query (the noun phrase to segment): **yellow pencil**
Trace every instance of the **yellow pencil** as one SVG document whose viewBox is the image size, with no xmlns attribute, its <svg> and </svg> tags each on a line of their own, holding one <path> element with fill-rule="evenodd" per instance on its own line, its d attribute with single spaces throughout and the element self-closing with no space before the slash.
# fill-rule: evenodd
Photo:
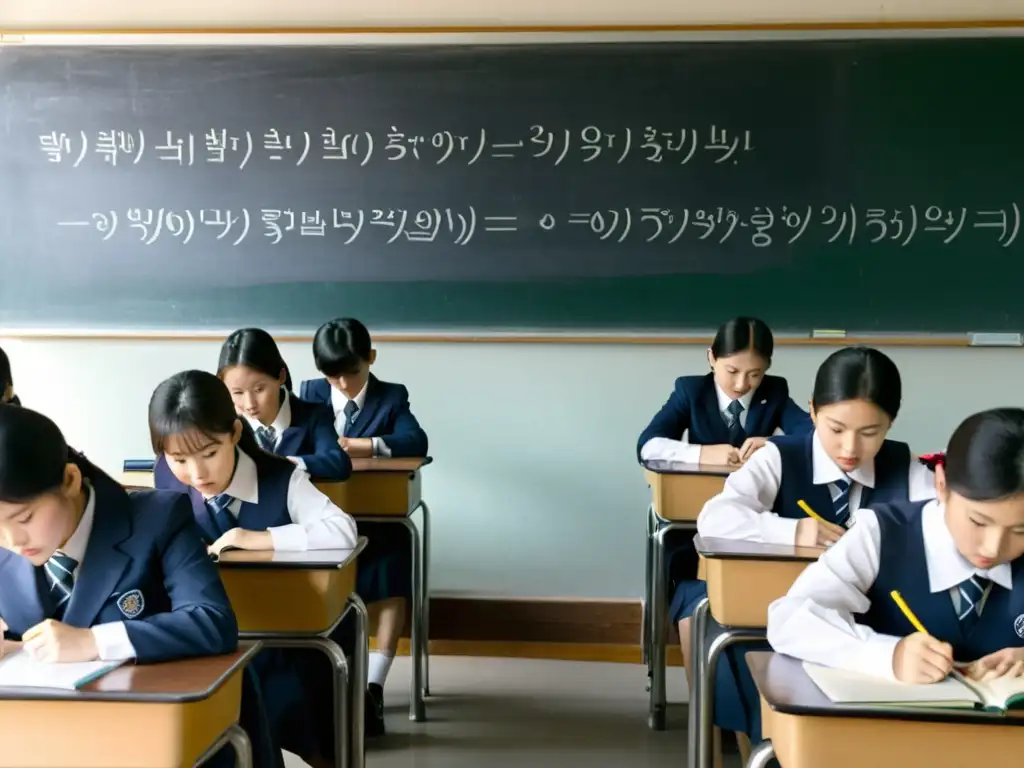
<svg viewBox="0 0 1024 768">
<path fill-rule="evenodd" d="M 798 506 L 810 517 L 821 523 L 825 523 L 832 525 L 813 510 L 804 500 L 801 499 L 797 501 Z"/>
<path fill-rule="evenodd" d="M 925 634 L 929 634 L 923 625 L 910 608 L 897 590 L 893 590 L 890 594 L 895 603 L 917 631 Z"/>
</svg>

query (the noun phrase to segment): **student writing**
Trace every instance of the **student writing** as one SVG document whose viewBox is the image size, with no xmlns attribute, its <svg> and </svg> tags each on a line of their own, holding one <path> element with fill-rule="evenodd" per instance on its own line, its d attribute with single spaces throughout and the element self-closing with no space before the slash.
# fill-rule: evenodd
<svg viewBox="0 0 1024 768">
<path fill-rule="evenodd" d="M 353 457 L 387 456 L 392 457 L 420 457 L 428 455 L 428 437 L 411 411 L 407 387 L 400 384 L 381 381 L 369 371 L 378 358 L 367 329 L 360 321 L 350 318 L 341 318 L 324 324 L 317 331 L 312 345 L 315 365 L 325 378 L 301 382 L 300 396 L 305 400 L 331 405 L 334 411 L 336 429 L 343 447 Z"/>
<path fill-rule="evenodd" d="M 192 518 L 187 500 L 179 494 L 151 491 L 130 494 L 82 456 L 69 449 L 58 427 L 49 418 L 28 409 L 0 404 L 0 588 L 0 623 L 13 640 L 22 642 L 24 650 L 37 659 L 50 662 L 123 661 L 150 663 L 233 652 L 239 639 L 236 621 L 215 566 L 210 562 Z M 282 765 L 281 753 L 266 738 L 264 713 L 253 679 L 247 676 L 243 689 L 242 725 L 249 733 L 259 766 Z M 218 765 L 233 765 L 233 756 L 228 749 L 217 757 Z"/>
<path fill-rule="evenodd" d="M 304 401 L 291 393 L 292 385 L 288 369 L 273 338 L 262 329 L 248 328 L 233 332 L 222 345 L 216 374 L 226 383 L 238 413 L 247 420 L 263 450 L 286 457 L 295 464 L 307 470 L 313 478 L 336 481 L 346 480 L 351 472 L 351 459 L 340 447 L 334 425 L 334 414 L 327 406 Z"/>
<path fill-rule="evenodd" d="M 902 398 L 902 380 L 895 363 L 883 353 L 870 347 L 849 347 L 834 352 L 818 367 L 812 397 L 813 431 L 803 436 L 774 437 L 749 461 L 727 478 L 723 492 L 707 502 L 698 518 L 698 532 L 703 536 L 810 546 L 831 544 L 851 525 L 860 507 L 880 502 L 929 499 L 935 496 L 934 473 L 912 457 L 908 444 L 887 439 L 887 435 L 898 414 Z M 829 523 L 825 525 L 807 516 L 798 504 L 801 499 Z"/>
<path fill-rule="evenodd" d="M 178 373 L 158 385 L 149 404 L 149 426 L 153 452 L 164 459 L 175 481 L 171 488 L 186 488 L 191 511 L 212 553 L 229 546 L 249 550 L 283 550 L 342 549 L 355 547 L 358 538 L 354 521 L 314 487 L 305 471 L 282 458 L 261 449 L 247 421 L 236 414 L 234 403 L 224 383 L 211 373 L 195 370 Z M 330 763 L 325 756 L 333 754 L 333 723 L 337 721 L 330 699 L 330 670 L 322 670 L 327 686 L 312 678 L 315 662 L 306 654 L 264 650 L 253 664 L 264 687 L 273 734 L 281 746 L 317 766 Z M 156 475 L 157 484 L 166 480 Z"/>
<path fill-rule="evenodd" d="M 768 374 L 774 351 L 773 334 L 764 322 L 755 318 L 737 317 L 718 328 L 707 354 L 711 372 L 702 376 L 679 377 L 668 399 L 639 437 L 637 451 L 639 460 L 659 460 L 720 465 L 737 465 L 749 458 L 773 433 L 798 434 L 811 431 L 810 416 L 791 399 L 786 379 Z"/>
<path fill-rule="evenodd" d="M 1024 674 L 1024 409 L 1002 408 L 974 414 L 959 425 L 950 439 L 944 460 L 935 469 L 938 499 L 925 502 L 895 501 L 859 511 L 856 525 L 799 577 L 787 595 L 771 605 L 768 617 L 768 640 L 776 651 L 817 663 L 911 683 L 933 683 L 947 677 L 955 662 L 969 663 L 968 676 Z M 928 632 L 916 632 L 889 594 L 897 589 Z"/>
<path fill-rule="evenodd" d="M 410 409 L 408 390 L 403 385 L 380 381 L 371 371 L 376 355 L 369 332 L 361 322 L 350 317 L 327 322 L 319 328 L 314 337 L 313 352 L 316 367 L 326 378 L 303 382 L 300 390 L 303 398 L 332 405 L 336 416 L 336 427 L 341 445 L 351 457 L 426 457 L 429 439 Z M 403 526 L 360 522 L 359 530 L 370 542 L 360 557 L 357 590 L 367 604 L 371 627 L 377 647 L 369 656 L 366 735 L 384 733 L 383 689 L 401 638 L 411 582 L 411 539 Z"/>
<path fill-rule="evenodd" d="M 901 377 L 895 363 L 880 351 L 865 347 L 850 347 L 836 351 L 823 362 L 816 375 L 811 404 L 814 431 L 805 435 L 774 437 L 746 463 L 727 478 L 723 492 L 706 503 L 696 522 L 701 536 L 793 545 L 827 546 L 840 539 L 859 516 L 859 510 L 869 504 L 902 503 L 932 499 L 936 494 L 934 474 L 912 456 L 908 444 L 886 439 L 903 401 Z M 730 648 L 716 680 L 716 721 L 724 728 L 749 733 L 755 742 L 760 740 L 760 710 L 758 696 L 743 655 Z M 673 604 L 687 623 L 680 623 L 680 633 L 689 639 L 689 617 L 707 588 L 676 595 Z M 822 523 L 808 516 L 797 502 L 802 500 L 827 522 Z"/>
<path fill-rule="evenodd" d="M 157 472 L 155 479 L 157 486 L 180 490 L 184 487 L 190 497 L 195 518 L 214 553 L 230 545 L 239 549 L 299 551 L 355 547 L 358 537 L 353 519 L 338 508 L 313 485 L 305 471 L 286 460 L 262 450 L 247 422 L 236 414 L 234 403 L 224 383 L 211 373 L 193 370 L 177 374 L 158 385 L 151 398 L 149 408 L 149 428 L 155 455 L 162 457 L 176 482 L 169 482 Z"/>
</svg>

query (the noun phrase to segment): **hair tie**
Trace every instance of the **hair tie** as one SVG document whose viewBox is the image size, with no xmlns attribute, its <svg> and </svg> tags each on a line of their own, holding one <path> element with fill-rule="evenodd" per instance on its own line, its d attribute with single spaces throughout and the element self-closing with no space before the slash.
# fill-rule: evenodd
<svg viewBox="0 0 1024 768">
<path fill-rule="evenodd" d="M 946 460 L 946 456 L 944 452 L 937 452 L 919 456 L 919 461 L 933 471 L 934 471 L 937 466 L 945 466 Z"/>
</svg>

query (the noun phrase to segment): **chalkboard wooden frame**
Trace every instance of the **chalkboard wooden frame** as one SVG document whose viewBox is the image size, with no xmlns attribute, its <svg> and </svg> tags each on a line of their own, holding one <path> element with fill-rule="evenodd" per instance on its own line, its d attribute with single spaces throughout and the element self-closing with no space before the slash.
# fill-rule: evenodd
<svg viewBox="0 0 1024 768">
<path fill-rule="evenodd" d="M 179 45 L 274 43 L 331 44 L 343 39 L 348 43 L 421 43 L 428 37 L 435 42 L 471 42 L 478 44 L 520 42 L 552 42 L 676 40 L 697 39 L 753 40 L 778 37 L 798 39 L 833 39 L 853 36 L 943 37 L 948 36 L 1024 36 L 1024 19 L 940 19 L 875 22 L 803 22 L 740 24 L 608 25 L 422 26 L 242 27 L 193 27 L 73 29 L 17 28 L 0 29 L 0 45 L 144 44 L 148 42 L 169 43 L 172 36 Z M 428 332 L 389 332 L 373 334 L 378 342 L 407 343 L 520 343 L 702 345 L 710 343 L 712 334 L 658 335 L 620 333 L 616 334 L 464 332 L 436 334 Z M 973 345 L 969 334 L 875 334 L 828 338 L 778 336 L 777 345 L 834 347 L 862 344 L 915 347 L 968 347 Z M 106 330 L 66 332 L 0 328 L 0 338 L 51 340 L 220 341 L 229 331 L 200 334 L 193 332 L 136 333 Z M 290 332 L 275 334 L 280 341 L 310 342 L 313 335 Z"/>
<path fill-rule="evenodd" d="M 375 343 L 559 344 L 636 345 L 661 346 L 708 346 L 712 340 L 714 331 L 682 335 L 617 334 L 541 333 L 496 333 L 467 331 L 447 333 L 413 332 L 372 332 Z M 108 331 L 53 332 L 0 328 L 0 339 L 52 341 L 101 341 L 174 342 L 222 342 L 233 329 L 202 334 L 192 332 L 138 333 Z M 776 346 L 819 347 L 842 347 L 856 345 L 944 348 L 971 347 L 969 335 L 864 335 L 824 338 L 810 338 L 778 334 L 774 337 Z M 278 342 L 312 343 L 312 333 L 276 332 L 269 328 Z"/>
</svg>

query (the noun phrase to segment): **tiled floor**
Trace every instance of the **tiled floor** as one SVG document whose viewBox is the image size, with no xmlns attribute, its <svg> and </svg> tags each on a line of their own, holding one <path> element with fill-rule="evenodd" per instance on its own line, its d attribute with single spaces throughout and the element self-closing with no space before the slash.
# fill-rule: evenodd
<svg viewBox="0 0 1024 768">
<path fill-rule="evenodd" d="M 669 707 L 669 730 L 656 734 L 647 728 L 647 699 L 644 668 L 635 665 L 506 659 L 436 657 L 431 659 L 431 697 L 426 705 L 429 722 L 418 724 L 408 721 L 407 695 L 409 667 L 407 658 L 397 660 L 386 689 L 388 736 L 368 743 L 367 768 L 502 768 L 544 766 L 603 768 L 686 768 L 686 706 Z M 681 701 L 685 688 L 681 672 L 670 669 L 669 696 Z M 724 768 L 739 768 L 738 756 L 727 756 Z M 304 763 L 290 757 L 287 768 L 300 768 Z"/>
</svg>

